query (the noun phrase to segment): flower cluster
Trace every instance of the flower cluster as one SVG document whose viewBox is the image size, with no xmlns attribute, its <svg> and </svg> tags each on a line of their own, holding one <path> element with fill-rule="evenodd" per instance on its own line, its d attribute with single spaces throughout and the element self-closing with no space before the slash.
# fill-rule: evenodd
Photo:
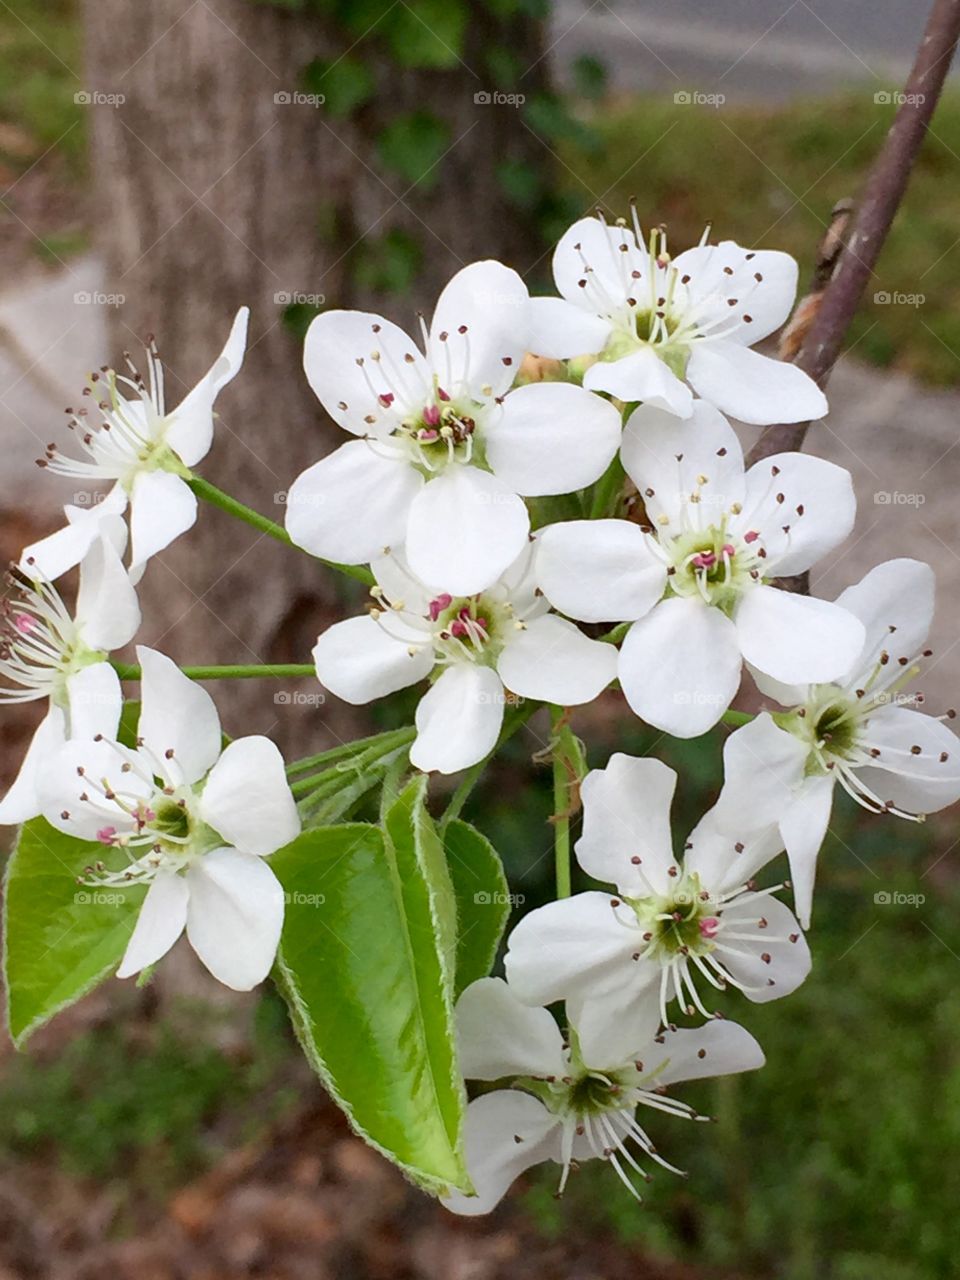
<svg viewBox="0 0 960 1280">
<path fill-rule="evenodd" d="M 634 1196 L 653 1162 L 672 1170 L 639 1120 L 648 1113 L 703 1119 L 669 1089 L 688 1080 L 760 1068 L 764 1055 L 750 1032 L 716 1012 L 716 993 L 733 989 L 757 1004 L 791 994 L 810 972 L 809 928 L 817 860 L 837 783 L 867 810 L 917 820 L 960 799 L 960 742 L 907 691 L 925 658 L 935 590 L 929 567 L 905 558 L 882 564 L 832 602 L 789 590 L 786 583 L 836 550 L 852 530 L 857 509 L 850 474 L 825 460 L 788 451 L 748 467 L 728 414 L 751 425 L 806 421 L 826 413 L 825 395 L 800 369 L 751 349 L 785 322 L 795 302 L 796 265 L 786 254 L 705 242 L 672 258 L 662 229 L 647 236 L 633 223 L 583 218 L 560 239 L 552 263 L 559 297 L 532 297 L 516 272 L 495 261 L 473 263 L 454 275 L 416 339 L 377 314 L 331 309 L 312 321 L 303 351 L 306 377 L 326 412 L 351 438 L 298 476 L 287 494 L 286 527 L 293 546 L 372 582 L 370 606 L 319 635 L 310 669 L 333 696 L 358 705 L 418 686 L 414 725 L 286 767 L 276 745 L 255 735 L 225 743 L 212 698 L 162 653 L 138 647 L 139 724 L 123 725 L 120 674 L 110 655 L 131 642 L 141 622 L 136 587 L 148 561 L 193 524 L 204 488 L 192 471 L 212 444 L 214 398 L 241 367 L 248 313 L 239 311 L 222 355 L 176 409 L 167 411 L 157 350 L 149 343 L 147 376 L 104 369 L 89 380 L 90 405 L 69 414 L 81 458 L 50 448 L 42 464 L 54 473 L 114 484 L 100 503 L 66 508 L 66 526 L 23 552 L 4 602 L 0 700 L 47 699 L 48 709 L 15 783 L 0 804 L 0 823 L 36 820 L 91 846 L 84 883 L 147 890 L 117 972 L 123 978 L 154 966 L 183 932 L 212 975 L 233 988 L 251 989 L 277 965 L 302 1040 L 333 1026 L 299 994 L 283 949 L 286 886 L 263 859 L 360 810 L 372 787 L 380 787 L 384 862 L 412 912 L 418 892 L 396 873 L 397 834 L 386 814 L 406 774 L 467 774 L 457 796 L 528 713 L 551 706 L 558 832 L 582 809 L 576 860 L 595 887 L 570 894 L 569 847 L 558 834 L 558 898 L 523 917 L 506 940 L 505 979 L 482 977 L 465 985 L 454 1018 L 463 1078 L 496 1083 L 470 1102 L 460 1138 L 468 1176 L 442 1198 L 455 1213 L 488 1212 L 522 1171 L 544 1160 L 561 1165 L 560 1190 L 580 1160 L 605 1159 Z M 669 817 L 678 775 L 657 759 L 617 753 L 590 771 L 565 714 L 615 688 L 646 724 L 685 740 L 732 719 L 717 801 L 675 852 Z M 407 944 L 434 948 L 419 972 L 445 974 L 438 1018 L 453 1012 L 449 928 L 438 903 L 453 897 L 437 847 L 460 808 L 456 797 L 438 828 L 423 807 L 413 818 L 411 874 L 441 879 L 423 890 L 428 922 Z M 728 711 L 747 670 L 767 708 L 754 717 Z M 359 970 L 350 994 L 365 1046 L 384 1010 L 364 1007 Z M 79 591 L 71 613 L 54 582 L 79 564 Z M 412 1168 L 395 1126 L 370 1140 Z M 441 1059 L 434 1047 L 418 1062 L 404 1049 L 417 1082 Z M 792 881 L 775 884 L 767 869 L 785 852 Z M 229 498 L 227 510 L 263 522 Z"/>
</svg>

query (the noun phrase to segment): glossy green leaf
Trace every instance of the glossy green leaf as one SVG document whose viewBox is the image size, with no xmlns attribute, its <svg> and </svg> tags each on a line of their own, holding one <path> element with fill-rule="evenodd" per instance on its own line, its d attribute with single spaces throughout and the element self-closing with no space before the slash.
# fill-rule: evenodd
<svg viewBox="0 0 960 1280">
<path fill-rule="evenodd" d="M 95 888 L 77 884 L 85 869 L 98 857 L 98 846 L 64 835 L 39 818 L 24 825 L 6 871 L 4 902 L 4 973 L 8 998 L 8 1024 L 14 1043 L 20 1048 L 32 1032 L 91 990 L 119 966 L 146 890 L 143 886 L 124 888 Z"/>
<path fill-rule="evenodd" d="M 508 882 L 500 859 L 492 844 L 475 828 L 460 819 L 453 819 L 444 827 L 443 840 L 457 905 L 457 949 L 455 990 L 457 996 L 473 982 L 490 974 L 511 908 Z"/>
<path fill-rule="evenodd" d="M 456 1058 L 452 1005 L 452 979 L 447 954 L 451 889 L 436 881 L 435 834 L 422 806 L 422 790 L 406 789 L 388 811 L 385 831 L 369 824 L 348 824 L 307 832 L 270 860 L 287 893 L 285 924 L 275 973 L 306 1055 L 358 1132 L 427 1189 L 437 1192 L 451 1186 L 469 1188 L 459 1143 L 465 1100 Z"/>
</svg>

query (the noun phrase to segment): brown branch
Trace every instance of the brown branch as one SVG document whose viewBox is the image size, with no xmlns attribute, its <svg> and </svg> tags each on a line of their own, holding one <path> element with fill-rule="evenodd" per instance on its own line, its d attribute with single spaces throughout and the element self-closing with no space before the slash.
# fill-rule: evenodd
<svg viewBox="0 0 960 1280">
<path fill-rule="evenodd" d="M 822 291 L 815 290 L 811 296 L 819 305 L 808 307 L 805 299 L 787 332 L 799 321 L 803 329 L 802 343 L 794 361 L 823 388 L 841 352 L 843 340 L 876 263 L 905 190 L 914 163 L 922 145 L 960 37 L 960 0 L 935 0 L 893 124 L 871 170 L 849 227 L 846 243 Z M 766 428 L 747 457 L 750 464 L 783 451 L 801 449 L 809 423 L 776 425 Z M 831 238 L 829 230 L 820 252 Z M 806 323 L 801 314 L 807 306 Z"/>
</svg>

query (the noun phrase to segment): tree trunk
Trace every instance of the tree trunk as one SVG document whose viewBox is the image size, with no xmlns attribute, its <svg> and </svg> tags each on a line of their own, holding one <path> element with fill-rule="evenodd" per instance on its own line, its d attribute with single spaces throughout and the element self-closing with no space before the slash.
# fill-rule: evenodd
<svg viewBox="0 0 960 1280">
<path fill-rule="evenodd" d="M 220 397 L 215 447 L 199 470 L 221 488 L 281 522 L 283 493 L 298 473 L 344 438 L 323 416 L 302 375 L 300 342 L 283 318 L 292 297 L 323 294 L 326 307 L 374 306 L 407 325 L 459 266 L 477 257 L 502 257 L 524 270 L 542 254 L 538 235 L 504 197 L 495 172 L 504 158 L 534 169 L 546 159 L 543 148 L 508 106 L 475 104 L 474 95 L 487 86 L 464 66 L 454 71 L 400 71 L 368 37 L 351 50 L 376 74 L 377 94 L 348 121 L 294 100 L 304 66 L 315 58 L 336 59 L 354 42 L 324 19 L 246 0 L 154 0 L 147 6 L 120 0 L 84 0 L 90 90 L 125 97 L 120 105 L 91 105 L 94 169 L 109 290 L 126 298 L 115 314 L 111 363 L 155 332 L 166 369 L 171 404 L 204 372 L 220 349 L 236 307 L 247 302 L 252 311 L 249 349 L 243 371 Z M 193 531 L 152 562 L 143 583 L 144 639 L 183 662 L 307 661 L 315 636 L 359 594 L 307 558 L 206 507 Z M 217 690 L 232 732 L 269 732 L 289 749 L 346 735 L 351 727 L 336 711 L 274 701 L 281 688 L 258 681 Z M 423 183 L 403 181 L 378 163 L 376 137 L 390 118 L 425 109 L 447 122 L 452 146 Z M 355 282 L 356 250 L 389 229 L 400 229 L 420 242 L 424 258 L 411 295 L 385 300 Z M 479 48 L 506 33 L 523 66 L 536 62 L 543 32 L 527 19 L 507 33 L 476 12 L 463 59 L 480 67 Z M 540 76 L 541 63 L 524 78 L 527 94 Z"/>
</svg>

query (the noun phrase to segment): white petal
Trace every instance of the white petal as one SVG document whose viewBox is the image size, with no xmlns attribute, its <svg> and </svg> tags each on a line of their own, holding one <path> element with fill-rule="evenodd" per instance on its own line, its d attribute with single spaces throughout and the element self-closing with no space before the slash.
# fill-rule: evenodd
<svg viewBox="0 0 960 1280">
<path fill-rule="evenodd" d="M 716 808 L 708 812 L 689 836 L 684 855 L 685 871 L 698 874 L 703 885 L 715 896 L 733 892 L 741 888 L 784 850 L 784 841 L 776 820 L 759 828 L 749 808 L 741 811 L 740 834 L 735 835 L 723 829 L 716 819 Z"/>
<path fill-rule="evenodd" d="M 529 346 L 532 353 L 545 358 L 564 359 L 601 352 L 611 332 L 611 323 L 602 317 L 588 313 L 581 307 L 561 298 L 537 297 L 530 300 L 531 329 Z"/>
<path fill-rule="evenodd" d="M 453 397 L 466 393 L 479 400 L 503 394 L 513 382 L 529 338 L 529 298 L 526 286 L 515 271 L 494 260 L 485 260 L 468 265 L 453 276 L 440 295 L 430 327 L 429 355 L 441 387 Z"/>
<path fill-rule="evenodd" d="M 935 599 L 935 576 L 930 566 L 919 561 L 903 558 L 885 562 L 875 567 L 858 583 L 848 588 L 838 596 L 836 603 L 859 618 L 866 628 L 866 643 L 850 674 L 852 679 L 859 676 L 864 679 L 871 674 L 882 652 L 888 653 L 891 667 L 902 658 L 912 660 L 922 649 L 932 624 Z"/>
<path fill-rule="evenodd" d="M 886 706 L 870 716 L 863 737 L 863 745 L 867 750 L 880 752 L 870 767 L 858 770 L 858 776 L 880 799 L 912 813 L 933 813 L 960 799 L 960 741 L 944 722 L 905 707 Z"/>
<path fill-rule="evenodd" d="M 484 432 L 487 460 L 494 473 L 513 490 L 527 497 L 570 493 L 594 483 L 604 473 L 616 454 L 621 439 L 621 417 L 613 404 L 573 384 L 544 382 L 521 386 L 507 395 L 501 406 L 492 408 Z"/>
<path fill-rule="evenodd" d="M 717 936 L 717 957 L 744 988 L 744 993 L 751 1000 L 762 1003 L 788 995 L 799 986 L 810 972 L 811 960 L 808 944 L 792 912 L 776 898 L 767 896 L 740 904 L 735 901 L 722 910 L 722 927 Z M 725 944 L 724 935 L 730 932 L 753 935 L 749 942 L 740 937 Z"/>
<path fill-rule="evenodd" d="M 542 1005 L 573 997 L 590 998 L 598 986 L 614 985 L 622 988 L 630 984 L 631 972 L 640 968 L 630 957 L 639 947 L 640 926 L 634 931 L 619 922 L 609 893 L 590 891 L 552 902 L 525 915 L 511 932 L 504 964 L 509 985 L 523 1003 Z"/>
<path fill-rule="evenodd" d="M 567 1004 L 567 1015 L 577 1030 L 580 1049 L 586 1064 L 600 1072 L 622 1069 L 626 1063 L 641 1061 L 647 1066 L 650 1051 L 659 1048 L 654 1042 L 661 1024 L 658 990 L 654 981 L 657 971 L 653 965 L 644 965 L 644 982 L 615 981 L 594 988 L 587 997 L 575 997 Z"/>
<path fill-rule="evenodd" d="M 675 771 L 653 757 L 639 758 L 620 753 L 611 756 L 606 767 L 589 772 L 582 785 L 583 825 L 582 834 L 575 847 L 577 859 L 587 873 L 600 881 L 613 884 L 627 897 L 646 897 L 652 893 L 667 894 L 671 883 L 670 869 L 676 873 L 670 826 L 670 814 L 677 778 Z"/>
<path fill-rule="evenodd" d="M 590 366 L 583 379 L 583 387 L 593 391 L 603 391 L 624 401 L 642 401 L 651 407 L 665 411 L 680 418 L 688 418 L 692 412 L 694 402 L 690 389 L 668 368 L 651 347 L 645 346 L 634 352 L 613 362 L 601 360 Z"/>
<path fill-rule="evenodd" d="M 521 1004 L 504 980 L 497 978 L 485 978 L 473 983 L 462 994 L 457 1005 L 457 1028 L 461 1071 L 467 1079 L 496 1080 L 511 1076 L 562 1076 L 565 1072 L 562 1035 L 556 1022 L 546 1010 Z"/>
<path fill-rule="evenodd" d="M 162 958 L 174 945 L 182 933 L 186 923 L 189 892 L 186 879 L 177 873 L 161 872 L 154 879 L 144 899 L 138 917 L 116 976 L 121 979 L 130 977 Z"/>
<path fill-rule="evenodd" d="M 237 739 L 228 744 L 208 776 L 200 800 L 200 815 L 226 842 L 245 852 L 267 856 L 296 838 L 302 828 L 295 802 L 287 783 L 283 757 L 275 744 L 266 737 L 255 735 Z"/>
<path fill-rule="evenodd" d="M 657 1084 L 667 1085 L 685 1081 L 735 1074 L 760 1068 L 766 1061 L 758 1041 L 744 1028 L 734 1022 L 714 1020 L 696 1029 L 685 1028 L 663 1031 L 664 1044 L 655 1046 L 655 1051 L 643 1060 L 655 1074 Z M 657 1070 L 661 1061 L 666 1063 L 662 1070 Z"/>
<path fill-rule="evenodd" d="M 671 265 L 681 277 L 688 276 L 687 296 L 696 309 L 698 322 L 702 326 L 721 321 L 724 332 L 737 325 L 730 335 L 732 340 L 751 346 L 782 326 L 789 316 L 797 291 L 798 266 L 795 260 L 784 252 L 768 250 L 749 250 L 730 240 L 716 245 L 701 246 L 686 251 L 673 260 Z"/>
<path fill-rule="evenodd" d="M 559 1119 L 532 1095 L 516 1090 L 497 1090 L 474 1100 L 468 1106 L 464 1129 L 464 1141 L 467 1170 L 477 1194 L 469 1197 L 453 1190 L 441 1200 L 448 1210 L 463 1216 L 478 1216 L 491 1212 L 518 1176 L 533 1165 L 559 1156 Z"/>
<path fill-rule="evenodd" d="M 427 483 L 411 504 L 407 529 L 406 556 L 416 576 L 455 595 L 472 595 L 491 585 L 521 553 L 529 534 L 529 515 L 521 498 L 494 476 L 468 465 L 452 465 L 441 475 Z"/>
<path fill-rule="evenodd" d="M 398 620 L 388 614 L 384 627 L 368 615 L 336 623 L 320 635 L 312 653 L 320 683 L 334 695 L 354 705 L 361 705 L 409 686 L 426 677 L 434 667 L 433 646 L 423 643 L 424 635 L 411 632 L 408 642 L 401 638 L 405 632 Z"/>
<path fill-rule="evenodd" d="M 411 503 L 424 485 L 422 477 L 400 453 L 382 457 L 369 442 L 357 441 L 345 444 L 306 470 L 294 482 L 287 493 L 285 526 L 293 542 L 314 555 L 337 562 L 353 564 L 365 563 L 382 554 L 386 547 L 403 545 Z"/>
<path fill-rule="evenodd" d="M 426 360 L 413 340 L 399 327 L 379 315 L 358 311 L 335 310 L 322 313 L 311 322 L 304 344 L 304 369 L 312 390 L 335 423 L 357 435 L 388 435 L 406 413 L 419 410 L 432 396 L 431 374 Z"/>
<path fill-rule="evenodd" d="M 563 706 L 574 706 L 592 701 L 616 678 L 617 654 L 613 645 L 590 639 L 571 623 L 554 615 L 533 619 L 523 631 L 514 633 L 508 641 L 496 667 L 506 688 L 522 696 Z"/>
<path fill-rule="evenodd" d="M 744 593 L 734 615 L 741 650 L 746 661 L 776 679 L 791 684 L 831 681 L 848 670 L 863 649 L 864 629 L 859 619 L 832 603 L 767 586 L 757 586 Z"/>
<path fill-rule="evenodd" d="M 649 539 L 636 524 L 623 520 L 606 519 L 593 521 L 570 521 L 548 527 L 538 535 L 535 570 L 540 587 L 552 605 L 560 611 L 581 621 L 596 622 L 634 621 L 648 613 L 662 596 L 667 577 L 664 563 L 651 551 Z"/>
<path fill-rule="evenodd" d="M 220 754 L 221 732 L 219 717 L 213 700 L 201 686 L 188 678 L 169 657 L 143 646 L 138 646 L 136 652 L 141 668 L 141 706 L 138 735 L 159 760 L 163 761 L 167 752 L 173 750 L 173 761 L 187 784 L 192 785 L 208 772 Z"/>
<path fill-rule="evenodd" d="M 736 434 L 721 413 L 705 401 L 695 401 L 691 416 L 685 420 L 645 404 L 631 414 L 624 429 L 621 456 L 625 470 L 641 492 L 650 522 L 669 535 L 688 529 L 692 495 L 698 495 L 697 511 L 704 524 L 718 524 L 733 505 L 743 501 L 745 488 L 742 450 Z"/>
<path fill-rule="evenodd" d="M 789 857 L 795 907 L 803 928 L 810 928 L 813 894 L 818 854 L 826 834 L 831 813 L 834 784 L 832 775 L 808 778 L 793 802 L 780 818 L 780 829 Z"/>
<path fill-rule="evenodd" d="M 188 870 L 189 900 L 186 925 L 188 939 L 199 957 L 215 978 L 234 990 L 249 991 L 267 977 L 274 960 L 282 929 L 284 910 L 284 892 L 274 874 L 262 859 L 233 849 L 216 849 L 195 861 Z"/>
<path fill-rule="evenodd" d="M 28 821 L 42 813 L 42 803 L 38 788 L 41 776 L 48 771 L 49 762 L 65 741 L 65 718 L 60 708 L 52 707 L 38 727 L 28 748 L 16 778 L 0 803 L 0 825 L 13 825 Z"/>
<path fill-rule="evenodd" d="M 177 454 L 187 467 L 192 467 L 208 454 L 213 438 L 213 406 L 218 394 L 238 373 L 242 364 L 246 346 L 249 309 L 242 306 L 236 314 L 230 333 L 222 351 L 204 377 L 189 393 L 169 417 L 164 437 L 166 442 Z"/>
<path fill-rule="evenodd" d="M 558 291 L 568 302 L 596 314 L 606 314 L 602 300 L 624 304 L 629 293 L 637 287 L 631 280 L 630 269 L 645 270 L 647 259 L 645 251 L 638 247 L 635 235 L 629 228 L 607 225 L 597 217 L 590 216 L 577 221 L 560 238 L 553 255 L 553 272 Z"/>
<path fill-rule="evenodd" d="M 411 613 L 418 619 L 428 617 L 430 603 L 443 589 L 422 582 L 411 570 L 402 549 L 393 549 L 389 554 L 376 557 L 370 561 L 370 568 L 376 581 L 390 604 L 403 604 L 403 622 L 415 625 L 410 618 Z"/>
<path fill-rule="evenodd" d="M 197 515 L 197 499 L 183 478 L 166 471 L 140 472 L 134 483 L 130 499 L 131 555 L 131 574 L 143 567 L 150 558 L 166 548 L 179 536 L 194 525 Z"/>
<path fill-rule="evenodd" d="M 108 537 L 100 536 L 93 542 L 80 566 L 80 579 L 75 616 L 85 642 L 93 648 L 109 651 L 121 648 L 133 638 L 140 624 L 141 614 L 136 591 L 117 551 Z"/>
<path fill-rule="evenodd" d="M 47 537 L 26 547 L 21 555 L 20 567 L 29 577 L 38 573 L 52 582 L 80 562 L 96 539 L 106 532 L 121 555 L 125 549 L 126 529 L 125 523 L 120 517 L 127 507 L 127 496 L 120 485 L 116 485 L 108 494 L 88 507 L 64 506 L 68 524 Z"/>
<path fill-rule="evenodd" d="M 723 746 L 724 783 L 715 808 L 715 819 L 720 829 L 741 840 L 751 831 L 778 821 L 803 779 L 810 746 L 777 725 L 768 713 L 762 713 L 730 735 Z"/>
<path fill-rule="evenodd" d="M 477 763 L 492 751 L 499 736 L 503 718 L 504 697 L 503 686 L 497 673 L 489 668 L 464 663 L 449 667 L 419 703 L 415 719 L 417 735 L 410 752 L 410 764 L 424 772 L 453 773 Z"/>
<path fill-rule="evenodd" d="M 797 452 L 789 452 L 768 458 L 752 467 L 747 476 L 747 489 L 743 512 L 730 527 L 744 531 L 759 531 L 767 557 L 763 568 L 767 574 L 790 575 L 803 572 L 843 542 L 852 530 L 856 513 L 856 500 L 849 472 L 823 459 Z"/>
<path fill-rule="evenodd" d="M 111 740 L 115 737 L 122 712 L 123 698 L 120 680 L 114 668 L 108 662 L 96 662 L 83 668 L 69 677 L 66 683 L 66 692 L 69 710 L 68 733 L 70 738 L 90 739 L 100 735 Z"/>
<path fill-rule="evenodd" d="M 740 682 L 741 658 L 736 628 L 724 614 L 698 600 L 675 597 L 665 600 L 632 627 L 621 648 L 619 674 L 623 691 L 634 712 L 651 725 L 682 738 L 696 737 L 715 725 L 732 701 Z"/>
<path fill-rule="evenodd" d="M 812 421 L 824 417 L 828 411 L 827 400 L 814 381 L 795 365 L 764 356 L 730 339 L 694 342 L 686 370 L 687 379 L 699 394 L 725 413 L 743 422 L 759 425 Z"/>
</svg>

